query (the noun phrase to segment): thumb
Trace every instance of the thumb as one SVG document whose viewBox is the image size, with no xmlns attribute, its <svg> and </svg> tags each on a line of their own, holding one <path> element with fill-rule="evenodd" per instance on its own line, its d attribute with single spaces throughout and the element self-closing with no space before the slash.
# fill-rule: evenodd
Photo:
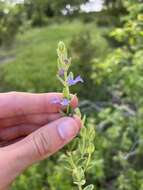
<svg viewBox="0 0 143 190">
<path fill-rule="evenodd" d="M 75 137 L 79 131 L 80 127 L 81 126 L 80 121 L 78 118 L 64 117 L 44 126 L 30 135 L 22 141 L 21 142 L 19 146 L 21 147 L 17 148 L 18 153 L 20 151 L 18 150 L 23 151 L 22 156 L 26 158 L 27 160 L 27 165 L 31 164 L 35 162 L 43 159 L 51 155 L 61 148 Z"/>
<path fill-rule="evenodd" d="M 7 163 L 13 163 L 10 165 L 8 164 L 9 166 L 7 171 L 5 168 L 5 172 L 3 173 L 3 178 L 5 173 L 5 175 L 6 179 L 9 174 L 10 176 L 10 182 L 26 168 L 35 162 L 36 162 L 45 158 L 51 155 L 61 148 L 66 144 L 72 140 L 77 134 L 78 133 L 81 126 L 81 123 L 79 118 L 64 117 L 44 126 L 28 136 L 21 141 L 2 149 L 1 151 L 3 151 L 3 157 L 4 155 L 7 157 L 6 164 L 7 165 Z M 0 162 L 2 162 L 1 158 Z"/>
</svg>

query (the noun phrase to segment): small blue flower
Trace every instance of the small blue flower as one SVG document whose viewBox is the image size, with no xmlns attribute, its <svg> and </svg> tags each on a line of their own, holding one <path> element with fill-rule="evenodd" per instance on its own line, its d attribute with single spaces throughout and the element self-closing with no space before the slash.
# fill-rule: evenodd
<svg viewBox="0 0 143 190">
<path fill-rule="evenodd" d="M 70 100 L 66 99 L 65 97 L 61 102 L 60 104 L 63 106 L 68 106 L 70 104 Z"/>
<path fill-rule="evenodd" d="M 61 100 L 57 98 L 54 99 L 50 102 L 54 104 L 59 104 L 63 106 L 68 106 L 70 104 L 70 100 L 69 100 L 65 98 Z"/>
<path fill-rule="evenodd" d="M 79 76 L 78 76 L 74 79 L 70 77 L 69 76 L 67 82 L 69 87 L 70 86 L 77 84 L 79 82 L 83 83 L 84 82 L 82 78 Z"/>
</svg>

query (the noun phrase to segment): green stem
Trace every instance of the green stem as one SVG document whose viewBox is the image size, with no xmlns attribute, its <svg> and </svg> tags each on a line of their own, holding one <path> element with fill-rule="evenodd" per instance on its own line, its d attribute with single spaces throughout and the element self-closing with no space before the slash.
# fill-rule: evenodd
<svg viewBox="0 0 143 190">
<path fill-rule="evenodd" d="M 76 169 L 77 167 L 74 162 L 72 156 L 72 154 L 70 154 L 70 158 L 71 162 L 73 168 Z M 77 184 L 79 190 L 82 190 L 82 188 L 81 184 Z M 78 177 L 77 175 L 76 177 Z"/>
<path fill-rule="evenodd" d="M 66 98 L 70 100 L 70 93 L 69 86 L 67 84 L 67 78 L 68 78 L 67 74 L 68 76 L 67 72 L 65 72 L 64 77 L 65 84 L 66 94 Z M 67 112 L 66 110 L 67 114 L 69 114 L 69 110 L 70 106 L 68 104 L 67 108 Z"/>
<path fill-rule="evenodd" d="M 84 152 L 85 146 L 85 138 L 82 138 L 82 155 L 83 157 L 85 150 Z"/>
<path fill-rule="evenodd" d="M 78 184 L 78 189 L 81 190 L 82 190 L 82 186 Z"/>
<path fill-rule="evenodd" d="M 86 171 L 91 159 L 91 154 L 89 154 L 88 157 L 85 168 L 84 167 L 84 171 Z"/>
<path fill-rule="evenodd" d="M 67 97 L 69 100 L 70 98 L 70 93 L 69 88 L 66 84 Z M 70 106 L 69 104 L 67 107 L 67 114 L 69 114 L 69 110 Z"/>
<path fill-rule="evenodd" d="M 66 71 L 64 77 L 65 77 L 64 81 L 65 80 L 66 87 L 65 85 L 66 88 L 67 98 L 70 98 L 70 94 L 69 87 L 67 84 L 67 80 L 68 76 L 67 77 L 67 73 Z"/>
<path fill-rule="evenodd" d="M 74 170 L 75 169 L 77 168 L 73 160 L 72 155 L 73 154 L 70 154 L 70 158 L 71 164 Z"/>
</svg>

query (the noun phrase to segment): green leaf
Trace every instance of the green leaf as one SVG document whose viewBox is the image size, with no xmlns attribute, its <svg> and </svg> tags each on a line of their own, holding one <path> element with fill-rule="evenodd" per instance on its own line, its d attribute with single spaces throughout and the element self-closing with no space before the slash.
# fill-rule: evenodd
<svg viewBox="0 0 143 190">
<path fill-rule="evenodd" d="M 74 77 L 74 76 L 73 72 L 70 72 L 68 76 L 68 78 L 69 78 L 73 79 Z"/>
<path fill-rule="evenodd" d="M 63 88 L 63 96 L 66 97 L 67 97 L 67 92 L 66 88 Z"/>
<path fill-rule="evenodd" d="M 66 85 L 63 89 L 63 94 L 64 98 L 69 99 L 67 100 L 71 101 L 71 97 L 69 93 L 69 89 Z"/>
<path fill-rule="evenodd" d="M 93 190 L 94 189 L 94 185 L 93 186 L 92 184 L 87 186 L 82 190 Z"/>
<path fill-rule="evenodd" d="M 75 111 L 75 114 L 81 118 L 81 113 L 79 108 L 77 108 L 73 111 Z"/>
<path fill-rule="evenodd" d="M 62 64 L 59 58 L 57 60 L 58 65 L 58 69 L 59 71 L 62 67 Z"/>
<path fill-rule="evenodd" d="M 79 185 L 79 183 L 82 187 L 86 182 L 86 180 L 82 180 L 79 182 L 75 182 L 73 183 Z"/>
<path fill-rule="evenodd" d="M 83 180 L 79 183 L 82 185 L 84 185 L 86 182 L 86 180 Z"/>
<path fill-rule="evenodd" d="M 94 144 L 90 143 L 87 149 L 87 151 L 90 155 L 91 154 L 94 152 L 95 148 Z"/>
<path fill-rule="evenodd" d="M 64 42 L 60 41 L 58 45 L 58 50 L 62 52 L 65 51 L 66 47 L 65 49 L 65 45 Z"/>
<path fill-rule="evenodd" d="M 58 56 L 61 60 L 62 62 L 63 58 L 65 58 L 63 59 L 67 58 L 67 50 L 65 45 L 64 42 L 60 41 L 58 45 L 57 52 Z"/>
<path fill-rule="evenodd" d="M 80 135 L 82 138 L 86 138 L 87 134 L 87 132 L 88 132 L 86 127 L 82 127 L 80 131 Z M 89 138 L 89 137 L 88 136 L 88 138 Z"/>
<path fill-rule="evenodd" d="M 86 115 L 84 115 L 82 119 L 82 123 L 84 126 L 86 119 Z"/>
<path fill-rule="evenodd" d="M 78 166 L 80 167 L 73 169 L 73 178 L 75 183 L 78 182 L 82 181 L 83 179 L 84 181 L 84 176 L 85 178 L 84 173 L 84 169 L 83 171 L 82 167 Z"/>
</svg>

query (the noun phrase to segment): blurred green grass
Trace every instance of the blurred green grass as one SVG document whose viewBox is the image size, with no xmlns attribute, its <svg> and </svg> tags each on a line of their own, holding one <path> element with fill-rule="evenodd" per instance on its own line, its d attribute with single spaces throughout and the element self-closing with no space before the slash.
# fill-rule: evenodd
<svg viewBox="0 0 143 190">
<path fill-rule="evenodd" d="M 16 58 L 15 60 L 6 64 L 0 66 L 4 73 L 4 90 L 7 91 L 12 90 L 25 91 L 36 92 L 55 91 L 60 90 L 55 76 L 57 67 L 56 65 L 57 59 L 56 51 L 57 45 L 60 40 L 64 41 L 68 47 L 72 38 L 83 31 L 87 30 L 91 31 L 91 35 L 93 39 L 92 39 L 94 44 L 100 44 L 99 42 L 101 37 L 100 30 L 96 28 L 96 24 L 92 23 L 88 24 L 85 24 L 80 21 L 76 20 L 76 21 L 69 22 L 67 21 L 60 24 L 54 24 L 41 28 L 33 28 L 25 32 L 18 35 L 15 43 L 12 49 L 7 52 L 8 56 L 12 51 L 12 54 L 15 54 Z M 102 31 L 103 33 L 103 28 Z"/>
</svg>

